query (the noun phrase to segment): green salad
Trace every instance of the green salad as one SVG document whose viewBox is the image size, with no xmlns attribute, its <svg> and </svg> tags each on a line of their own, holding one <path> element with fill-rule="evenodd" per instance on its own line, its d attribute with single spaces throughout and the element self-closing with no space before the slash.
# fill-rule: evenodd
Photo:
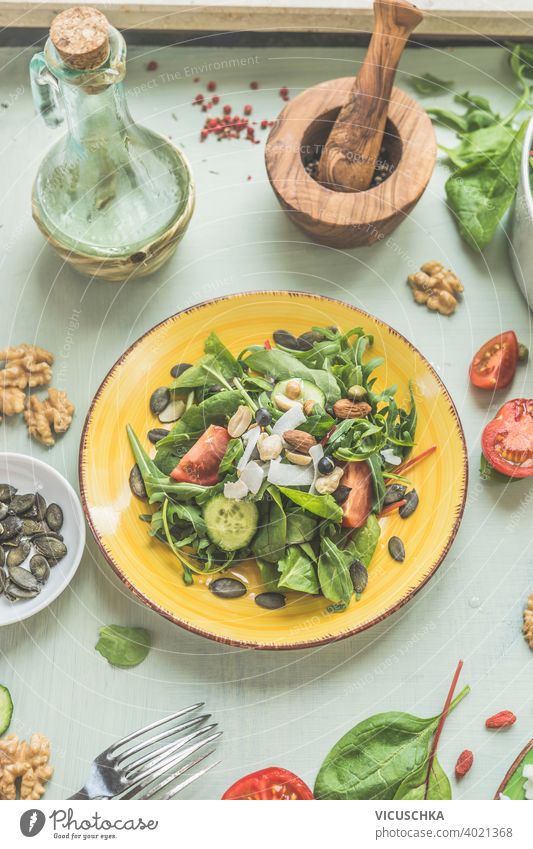
<svg viewBox="0 0 533 849">
<path fill-rule="evenodd" d="M 380 536 L 379 513 L 398 507 L 404 519 L 417 509 L 418 497 L 398 472 L 414 445 L 417 417 L 411 386 L 404 388 L 405 406 L 398 404 L 396 386 L 380 387 L 374 372 L 385 360 L 367 355 L 374 341 L 360 326 L 343 333 L 337 327 L 315 327 L 297 338 L 286 330 L 275 331 L 271 340 L 247 347 L 235 357 L 214 332 L 205 341 L 203 357 L 195 364 L 179 363 L 171 369 L 172 383 L 153 392 L 149 408 L 169 430 L 160 427 L 149 431 L 148 438 L 157 448 L 152 460 L 131 427 L 127 431 L 136 463 L 129 478 L 133 492 L 155 506 L 155 512 L 140 515 L 154 538 L 169 546 L 181 565 L 185 584 L 193 583 L 195 574 L 216 576 L 208 586 L 220 595 L 235 598 L 243 594 L 230 578 L 215 575 L 253 556 L 260 569 L 265 607 L 282 607 L 286 590 L 324 596 L 333 611 L 345 609 L 367 587 L 369 567 Z"/>
</svg>

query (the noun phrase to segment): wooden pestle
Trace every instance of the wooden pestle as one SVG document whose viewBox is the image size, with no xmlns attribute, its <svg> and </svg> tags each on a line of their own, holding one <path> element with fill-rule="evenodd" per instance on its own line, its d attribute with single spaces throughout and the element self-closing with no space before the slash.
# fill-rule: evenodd
<svg viewBox="0 0 533 849">
<path fill-rule="evenodd" d="M 319 181 L 336 190 L 345 192 L 364 191 L 370 186 L 382 144 L 391 93 L 397 66 L 408 37 L 423 18 L 423 13 L 406 0 L 374 0 L 374 30 L 365 59 L 354 82 L 348 101 L 341 110 L 329 135 L 321 155 L 318 172 Z"/>
</svg>

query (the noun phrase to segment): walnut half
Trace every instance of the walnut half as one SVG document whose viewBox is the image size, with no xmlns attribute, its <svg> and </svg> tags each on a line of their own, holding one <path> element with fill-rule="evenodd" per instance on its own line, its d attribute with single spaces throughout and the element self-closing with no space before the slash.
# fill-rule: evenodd
<svg viewBox="0 0 533 849">
<path fill-rule="evenodd" d="M 528 599 L 526 608 L 525 608 L 523 616 L 523 634 L 531 649 L 533 650 L 533 594 L 531 594 Z"/>
<path fill-rule="evenodd" d="M 444 315 L 451 315 L 457 307 L 458 297 L 464 290 L 463 284 L 452 271 L 446 269 L 436 260 L 422 264 L 421 269 L 408 277 L 408 282 L 411 287 L 415 301 L 420 304 L 425 304 L 428 309 L 439 312 Z"/>
<path fill-rule="evenodd" d="M 52 377 L 52 372 L 51 368 L 54 358 L 52 354 L 39 346 L 23 343 L 17 346 L 11 346 L 0 350 L 0 362 L 4 362 L 4 367 L 0 372 L 0 388 L 15 387 L 23 391 L 28 387 L 32 388 L 49 383 Z"/>
<path fill-rule="evenodd" d="M 52 446 L 56 443 L 54 434 L 62 433 L 66 431 L 70 425 L 75 408 L 63 391 L 50 387 L 48 391 L 48 398 L 42 401 L 35 395 L 29 397 L 24 413 L 24 417 L 30 434 L 45 445 Z"/>
<path fill-rule="evenodd" d="M 49 766 L 50 745 L 48 739 L 39 733 L 33 733 L 29 741 L 21 740 L 15 734 L 11 734 L 0 740 L 0 799 L 13 800 L 19 798 L 23 800 L 39 800 L 45 792 L 45 783 L 53 776 L 53 768 Z"/>
</svg>

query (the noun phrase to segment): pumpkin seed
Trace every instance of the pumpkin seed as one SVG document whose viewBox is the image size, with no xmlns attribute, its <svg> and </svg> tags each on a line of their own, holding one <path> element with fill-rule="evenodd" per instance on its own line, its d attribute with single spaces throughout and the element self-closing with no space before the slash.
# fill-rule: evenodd
<svg viewBox="0 0 533 849">
<path fill-rule="evenodd" d="M 161 428 L 154 428 L 149 431 L 147 435 L 148 440 L 153 444 L 155 444 L 160 440 L 167 436 L 168 436 L 169 431 L 165 429 Z"/>
<path fill-rule="evenodd" d="M 151 412 L 155 415 L 159 414 L 167 407 L 170 402 L 170 390 L 166 387 L 159 387 L 151 395 L 149 404 Z"/>
<path fill-rule="evenodd" d="M 190 368 L 191 368 L 191 364 L 187 363 L 178 363 L 172 367 L 170 373 L 173 378 L 177 378 L 183 373 Z"/>
<path fill-rule="evenodd" d="M 209 590 L 214 594 L 225 599 L 235 599 L 241 597 L 246 594 L 246 586 L 241 582 L 232 578 L 219 578 L 209 584 Z"/>
<path fill-rule="evenodd" d="M 42 554 L 48 561 L 51 566 L 55 565 L 60 560 L 67 554 L 67 548 L 64 542 L 51 535 L 47 535 L 43 537 L 34 538 L 34 545 L 37 553 Z"/>
<path fill-rule="evenodd" d="M 31 590 L 40 589 L 38 582 L 34 575 L 28 570 L 18 565 L 8 566 L 8 574 L 11 581 L 22 589 Z"/>
<path fill-rule="evenodd" d="M 4 572 L 0 569 L 0 596 L 3 594 L 7 584 L 8 580 Z"/>
<path fill-rule="evenodd" d="M 56 503 L 52 503 L 46 508 L 45 519 L 49 529 L 55 532 L 59 532 L 62 527 L 64 519 L 63 512 L 60 506 Z"/>
<path fill-rule="evenodd" d="M 7 554 L 6 563 L 8 570 L 12 567 L 18 567 L 25 561 L 29 554 L 31 549 L 31 542 L 24 540 L 16 547 L 11 549 Z"/>
<path fill-rule="evenodd" d="M 22 534 L 29 537 L 32 537 L 44 531 L 44 527 L 43 523 L 34 519 L 28 518 L 24 518 L 22 521 Z"/>
<path fill-rule="evenodd" d="M 8 505 L 4 503 L 0 503 L 0 521 L 1 521 L 8 515 L 8 511 L 9 509 Z"/>
<path fill-rule="evenodd" d="M 142 500 L 146 500 L 148 497 L 142 476 L 138 465 L 136 463 L 130 471 L 129 480 L 130 489 L 134 496 Z"/>
<path fill-rule="evenodd" d="M 395 503 L 403 499 L 406 491 L 407 487 L 396 483 L 387 487 L 384 499 L 384 504 L 386 505 Z"/>
<path fill-rule="evenodd" d="M 313 344 L 326 340 L 323 334 L 316 331 L 311 330 L 303 333 L 298 337 L 298 341 L 299 349 L 303 351 L 312 350 Z"/>
<path fill-rule="evenodd" d="M 19 534 L 22 528 L 22 521 L 18 516 L 8 515 L 2 522 L 0 525 L 1 530 L 0 533 L 0 542 L 4 543 Z"/>
<path fill-rule="evenodd" d="M 1 573 L 1 568 L 4 564 L 5 560 L 5 554 L 4 550 L 0 545 L 0 575 Z"/>
<path fill-rule="evenodd" d="M 8 540 L 2 542 L 4 549 L 9 549 L 17 547 L 19 545 L 22 538 L 22 534 L 18 533 L 13 537 Z"/>
<path fill-rule="evenodd" d="M 29 564 L 31 572 L 39 583 L 44 584 L 48 580 L 50 573 L 50 566 L 44 555 L 36 554 L 31 557 Z"/>
<path fill-rule="evenodd" d="M 281 593 L 273 592 L 265 592 L 256 596 L 254 600 L 257 605 L 263 608 L 272 610 L 281 608 L 285 606 L 285 598 Z"/>
<path fill-rule="evenodd" d="M 44 519 L 47 508 L 47 504 L 45 499 L 40 493 L 36 493 L 35 498 L 34 513 L 35 511 L 35 518 L 42 520 Z"/>
<path fill-rule="evenodd" d="M 277 330 L 273 333 L 273 338 L 276 344 L 282 347 L 286 348 L 290 350 L 300 350 L 299 343 L 296 337 L 292 334 L 285 330 L 281 329 Z"/>
<path fill-rule="evenodd" d="M 17 515 L 23 514 L 30 510 L 35 504 L 35 495 L 30 493 L 28 494 L 20 495 L 16 495 L 12 498 L 9 506 L 11 511 Z"/>
<path fill-rule="evenodd" d="M 401 518 L 406 519 L 414 513 L 418 506 L 419 502 L 419 498 L 415 488 L 405 495 L 405 498 L 407 503 L 399 509 L 399 514 Z"/>
<path fill-rule="evenodd" d="M 405 548 L 403 542 L 398 536 L 394 536 L 389 539 L 388 545 L 388 549 L 391 556 L 395 561 L 399 562 L 403 562 L 405 559 Z"/>
<path fill-rule="evenodd" d="M 0 501 L 3 502 L 9 503 L 14 495 L 16 494 L 17 488 L 10 485 L 6 483 L 2 483 L 0 486 Z"/>
<path fill-rule="evenodd" d="M 35 585 L 32 589 L 23 588 L 11 581 L 5 589 L 5 597 L 14 602 L 23 599 L 25 600 L 34 598 L 41 592 L 41 587 L 37 581 Z M 27 573 L 31 576 L 31 573 Z"/>
<path fill-rule="evenodd" d="M 361 561 L 356 558 L 351 564 L 349 568 L 350 575 L 355 592 L 357 596 L 361 595 L 365 590 L 368 583 L 368 573 L 367 569 Z"/>
<path fill-rule="evenodd" d="M 177 399 L 172 401 L 160 412 L 158 417 L 160 422 L 165 423 L 169 423 L 174 422 L 181 418 L 181 417 L 185 411 L 185 403 L 181 400 Z"/>
</svg>

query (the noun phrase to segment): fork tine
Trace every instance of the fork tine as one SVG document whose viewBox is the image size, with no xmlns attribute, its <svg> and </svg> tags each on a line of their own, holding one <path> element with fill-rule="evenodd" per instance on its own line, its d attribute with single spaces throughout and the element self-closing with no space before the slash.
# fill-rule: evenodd
<svg viewBox="0 0 533 849">
<path fill-rule="evenodd" d="M 214 753 L 215 749 L 211 749 L 211 750 L 200 756 L 194 760 L 182 766 L 177 770 L 165 778 L 154 787 L 136 798 L 140 800 L 147 800 L 151 798 L 179 777 L 202 762 L 207 758 Z M 152 782 L 145 782 L 144 786 L 146 787 Z"/>
<path fill-rule="evenodd" d="M 159 749 L 150 752 L 146 755 L 138 759 L 131 764 L 126 765 L 123 769 L 125 777 L 130 780 L 134 780 L 135 776 L 141 766 L 147 764 L 146 769 L 155 767 L 163 760 L 166 755 L 178 750 L 196 738 L 211 731 L 217 727 L 216 722 L 198 729 L 184 737 Z"/>
<path fill-rule="evenodd" d="M 172 726 L 168 729 L 138 743 L 115 756 L 115 761 L 117 766 L 121 765 L 127 759 L 133 755 L 146 749 L 158 742 L 193 727 L 200 725 L 210 718 L 211 714 L 204 714 L 189 720 L 176 726 Z"/>
<path fill-rule="evenodd" d="M 171 791 L 163 797 L 163 800 L 169 800 L 173 798 L 188 786 L 213 768 L 221 763 L 221 761 L 216 761 L 190 776 L 178 785 Z"/>
<path fill-rule="evenodd" d="M 149 768 L 137 775 L 122 789 L 129 791 L 121 797 L 124 799 L 132 798 L 135 794 L 132 789 L 136 792 L 140 791 L 154 780 L 165 774 L 168 770 L 185 760 L 205 745 L 220 737 L 223 732 L 216 732 L 205 739 L 194 744 L 186 749 L 171 757 L 166 759 L 155 771 Z"/>
<path fill-rule="evenodd" d="M 173 720 L 192 712 L 204 706 L 205 702 L 200 702 L 165 717 L 147 725 L 138 730 L 127 735 L 110 746 L 106 751 L 107 754 L 110 754 L 117 749 L 126 743 L 159 726 Z"/>
</svg>

